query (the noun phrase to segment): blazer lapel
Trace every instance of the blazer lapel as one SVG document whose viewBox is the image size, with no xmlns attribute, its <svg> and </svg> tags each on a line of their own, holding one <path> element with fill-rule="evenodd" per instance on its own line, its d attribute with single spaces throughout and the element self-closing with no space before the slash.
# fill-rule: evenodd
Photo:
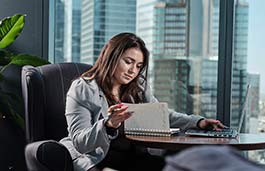
<svg viewBox="0 0 265 171">
<path fill-rule="evenodd" d="M 106 98 L 103 92 L 99 89 L 99 93 L 101 104 L 102 109 L 101 110 L 102 115 L 105 119 L 108 115 L 107 111 L 109 107 L 109 106 L 107 102 Z"/>
</svg>

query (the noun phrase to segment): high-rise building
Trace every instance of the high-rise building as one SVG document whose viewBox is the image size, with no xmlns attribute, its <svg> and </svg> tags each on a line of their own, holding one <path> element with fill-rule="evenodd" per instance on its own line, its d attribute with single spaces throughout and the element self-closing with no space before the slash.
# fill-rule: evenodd
<svg viewBox="0 0 265 171">
<path fill-rule="evenodd" d="M 54 49 L 49 49 L 52 51 L 54 50 L 54 55 L 56 57 L 50 60 L 56 63 L 60 63 L 64 62 L 64 15 L 64 2 L 60 0 L 59 0 L 55 2 L 54 19 Z"/>
<path fill-rule="evenodd" d="M 247 82 L 247 58 L 248 36 L 248 12 L 249 6 L 247 2 L 243 0 L 236 0 L 235 3 L 234 33 L 233 52 L 233 67 L 232 74 L 233 72 L 232 83 L 232 89 L 231 122 L 231 126 L 234 127 L 239 127 L 239 124 L 241 116 L 241 110 L 242 106 L 244 103 L 246 94 Z"/>
<path fill-rule="evenodd" d="M 80 20 L 81 14 L 81 0 L 70 0 L 68 1 L 58 0 L 54 2 L 55 6 L 54 13 L 54 29 L 55 31 L 50 34 L 54 34 L 54 58 L 50 61 L 57 63 L 68 62 L 72 61 L 73 62 L 80 62 L 80 28 L 81 24 Z"/>
<path fill-rule="evenodd" d="M 72 33 L 71 40 L 72 38 L 71 51 L 71 61 L 74 62 L 80 62 L 80 53 L 81 33 L 81 0 L 73 0 L 72 5 Z M 70 37 L 69 34 L 68 36 Z"/>
<path fill-rule="evenodd" d="M 218 72 L 217 68 L 218 64 L 218 54 L 219 20 L 219 0 L 190 0 L 190 10 L 189 37 L 189 59 L 191 67 L 190 81 L 189 84 L 190 88 L 190 92 L 194 99 L 194 109 L 193 113 L 202 115 L 208 117 L 215 118 L 217 111 L 217 82 Z"/>
<path fill-rule="evenodd" d="M 154 77 L 159 77 L 159 75 L 156 70 L 158 65 L 157 62 L 162 63 L 162 59 L 168 60 L 166 59 L 186 60 L 186 61 L 190 68 L 188 75 L 182 75 L 178 74 L 175 80 L 180 80 L 177 77 L 183 77 L 188 78 L 185 92 L 189 93 L 189 97 L 184 93 L 182 97 L 180 93 L 174 98 L 180 100 L 192 97 L 193 106 L 188 104 L 193 109 L 192 113 L 197 114 L 201 114 L 208 117 L 215 117 L 216 112 L 217 94 L 217 87 L 218 41 L 219 5 L 218 1 L 200 1 L 202 0 L 194 1 L 184 0 L 182 1 L 173 1 L 157 2 L 154 7 L 154 16 L 153 47 L 153 57 L 155 60 L 155 66 L 154 73 L 157 73 Z M 166 91 L 155 87 L 154 92 L 159 100 L 161 92 L 159 91 Z M 158 79 L 154 78 L 154 85 L 157 84 Z M 173 106 L 173 108 L 180 110 L 181 107 Z M 175 87 L 181 85 L 176 82 Z M 180 68 L 176 68 L 177 71 L 180 71 Z"/>
<path fill-rule="evenodd" d="M 218 59 L 215 55 L 214 57 L 209 57 L 201 60 L 200 68 L 199 72 L 201 76 L 200 77 L 201 82 L 200 85 L 200 93 L 199 93 L 201 97 L 200 100 L 200 108 L 196 111 L 199 111 L 201 115 L 202 115 L 209 118 L 216 118 L 217 104 L 217 87 L 218 69 L 217 71 L 218 65 Z"/>
<path fill-rule="evenodd" d="M 219 22 L 219 0 L 190 0 L 189 3 L 190 4 L 189 11 L 190 15 L 189 20 L 189 56 L 205 58 L 211 57 L 214 56 L 218 56 L 218 52 Z"/>
<path fill-rule="evenodd" d="M 155 25 L 154 20 L 154 7 L 158 0 L 137 0 L 137 12 L 136 31 L 137 35 L 141 37 L 144 41 L 150 53 L 149 62 L 149 80 L 150 84 L 153 84 L 153 77 L 154 79 L 153 70 L 154 66 L 153 57 L 153 38 L 154 38 L 153 34 Z"/>
<path fill-rule="evenodd" d="M 154 82 L 155 96 L 160 100 L 158 101 L 167 102 L 169 106 L 169 107 L 179 112 L 191 114 L 193 111 L 193 103 L 192 98 L 188 92 L 188 86 L 190 67 L 187 60 L 177 59 L 156 59 L 154 65 L 155 63 L 154 77 L 155 81 Z"/>
<path fill-rule="evenodd" d="M 80 32 L 81 22 L 80 18 L 81 12 L 81 0 L 70 0 L 68 1 L 64 1 L 64 9 L 65 7 L 64 14 L 64 61 L 67 62 L 73 61 L 74 62 L 80 62 L 80 36 L 81 36 Z"/>
<path fill-rule="evenodd" d="M 136 28 L 136 32 L 144 41 L 146 45 L 150 52 L 150 56 L 152 56 L 153 42 L 153 29 L 155 25 L 154 20 L 154 7 L 158 0 L 137 0 L 137 13 Z"/>
<path fill-rule="evenodd" d="M 136 0 L 82 0 L 82 11 L 81 22 L 82 20 L 81 29 L 81 61 L 92 64 L 94 63 L 98 56 L 105 43 L 113 36 L 121 32 L 130 32 L 135 33 L 136 29 Z"/>
<path fill-rule="evenodd" d="M 189 32 L 189 11 L 189 6 L 188 1 L 175 1 L 157 2 L 154 7 L 154 15 L 153 46 L 154 72 L 154 94 L 160 101 L 164 101 L 168 102 L 169 106 L 179 112 L 192 113 L 191 108 L 192 110 L 191 96 L 189 96 L 188 89 L 190 67 L 188 63 Z M 164 87 L 159 86 L 162 83 Z"/>
<path fill-rule="evenodd" d="M 188 30 L 189 26 L 188 27 L 189 22 L 188 3 L 185 1 L 181 1 L 177 3 L 170 3 L 160 2 L 155 5 L 154 14 L 154 22 L 155 24 L 153 37 L 153 58 L 156 59 L 170 58 L 175 59 L 178 57 L 188 57 L 188 50 L 189 44 L 188 40 L 189 36 Z"/>
</svg>

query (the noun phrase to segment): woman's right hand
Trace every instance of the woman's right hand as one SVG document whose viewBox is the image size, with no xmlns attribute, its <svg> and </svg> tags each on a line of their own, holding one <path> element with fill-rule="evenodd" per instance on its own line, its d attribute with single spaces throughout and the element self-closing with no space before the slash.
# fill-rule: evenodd
<svg viewBox="0 0 265 171">
<path fill-rule="evenodd" d="M 119 103 L 121 104 L 117 104 L 109 107 L 108 109 L 108 113 L 109 117 L 107 121 L 105 122 L 106 126 L 113 128 L 118 128 L 121 124 L 121 123 L 127 119 L 131 116 L 131 113 L 127 111 L 128 107 L 128 106 L 123 105 L 125 104 Z"/>
</svg>

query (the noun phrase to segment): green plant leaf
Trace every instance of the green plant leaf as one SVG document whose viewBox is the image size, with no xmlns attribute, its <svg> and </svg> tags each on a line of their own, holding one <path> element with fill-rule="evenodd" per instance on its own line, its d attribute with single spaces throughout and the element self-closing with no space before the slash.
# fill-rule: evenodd
<svg viewBox="0 0 265 171">
<path fill-rule="evenodd" d="M 8 64 L 15 64 L 21 66 L 27 65 L 31 65 L 35 67 L 47 64 L 49 64 L 51 63 L 47 61 L 36 56 L 34 56 L 26 54 L 18 54 L 20 55 L 13 56 L 10 63 Z"/>
<path fill-rule="evenodd" d="M 0 48 L 4 48 L 11 44 L 17 37 L 21 32 L 24 26 L 25 19 L 25 15 L 21 14 L 16 14 L 11 17 L 7 17 L 0 21 Z"/>
<path fill-rule="evenodd" d="M 5 49 L 0 49 L 0 66 L 3 66 L 8 64 L 11 60 L 11 53 L 10 52 L 3 50 Z"/>
</svg>

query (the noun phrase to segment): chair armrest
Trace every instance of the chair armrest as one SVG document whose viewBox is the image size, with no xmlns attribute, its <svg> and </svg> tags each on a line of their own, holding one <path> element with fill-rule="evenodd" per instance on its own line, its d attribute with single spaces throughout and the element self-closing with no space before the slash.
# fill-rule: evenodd
<svg viewBox="0 0 265 171">
<path fill-rule="evenodd" d="M 66 147 L 59 143 L 59 142 L 52 140 L 46 140 L 42 141 L 39 141 L 31 143 L 28 144 L 25 149 L 25 157 L 27 166 L 29 171 L 45 171 L 56 170 L 73 171 L 73 168 L 72 159 L 69 152 Z"/>
</svg>

